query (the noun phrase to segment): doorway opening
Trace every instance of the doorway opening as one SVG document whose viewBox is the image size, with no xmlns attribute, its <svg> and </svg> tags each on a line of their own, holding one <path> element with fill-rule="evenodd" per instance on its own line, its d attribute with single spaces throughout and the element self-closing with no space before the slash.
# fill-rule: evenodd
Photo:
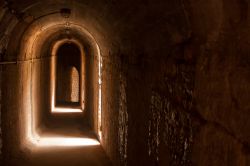
<svg viewBox="0 0 250 166">
<path fill-rule="evenodd" d="M 58 49 L 56 54 L 56 58 L 55 62 L 52 67 L 56 71 L 51 75 L 55 75 L 54 76 L 52 81 L 54 85 L 53 92 L 55 94 L 52 99 L 53 101 L 52 109 L 52 113 L 74 113 L 72 112 L 78 113 L 82 113 L 84 106 L 84 102 L 83 93 L 86 91 L 83 87 L 84 78 L 83 75 L 84 75 L 83 71 L 84 65 L 83 61 L 82 52 L 76 44 L 72 42 L 68 42 L 61 45 Z"/>
</svg>

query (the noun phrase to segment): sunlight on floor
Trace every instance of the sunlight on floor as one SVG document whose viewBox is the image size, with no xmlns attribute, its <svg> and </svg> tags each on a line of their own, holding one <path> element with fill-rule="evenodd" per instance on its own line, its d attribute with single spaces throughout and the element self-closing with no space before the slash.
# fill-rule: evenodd
<svg viewBox="0 0 250 166">
<path fill-rule="evenodd" d="M 77 146 L 91 146 L 100 145 L 100 142 L 96 139 L 89 138 L 85 137 L 69 137 L 61 136 L 63 137 L 53 136 L 41 136 L 39 135 L 35 132 L 28 137 L 30 144 L 31 142 L 33 146 L 38 147 L 67 147 L 72 146 L 70 147 Z"/>
<path fill-rule="evenodd" d="M 42 147 L 51 146 L 83 146 L 89 146 L 100 145 L 100 144 L 96 139 L 84 138 L 66 137 L 41 137 L 40 139 L 36 140 L 36 146 Z"/>
<path fill-rule="evenodd" d="M 68 108 L 64 108 L 56 107 L 52 109 L 52 113 L 82 113 L 82 110 L 80 109 Z"/>
</svg>

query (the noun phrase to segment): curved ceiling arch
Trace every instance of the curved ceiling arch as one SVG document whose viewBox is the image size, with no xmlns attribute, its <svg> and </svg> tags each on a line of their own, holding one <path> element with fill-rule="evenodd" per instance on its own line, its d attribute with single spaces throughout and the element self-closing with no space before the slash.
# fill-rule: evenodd
<svg viewBox="0 0 250 166">
<path fill-rule="evenodd" d="M 8 41 L 5 42 L 6 47 L 8 48 L 7 57 L 4 58 L 6 61 L 25 60 L 22 56 L 22 59 L 19 51 L 23 49 L 22 43 L 28 44 L 30 39 L 34 38 L 34 36 L 40 33 L 49 27 L 53 25 L 57 25 L 61 24 L 62 29 L 64 24 L 65 27 L 73 25 L 78 26 L 84 28 L 81 30 L 85 31 L 87 30 L 95 39 L 99 45 L 101 50 L 107 50 L 108 46 L 112 45 L 111 38 L 116 35 L 112 35 L 113 32 L 110 24 L 102 18 L 98 16 L 98 12 L 93 9 L 85 4 L 79 2 L 69 3 L 65 3 L 51 2 L 49 3 L 44 3 L 47 5 L 42 5 L 43 3 L 37 2 L 33 2 L 33 4 L 27 4 L 19 8 L 20 13 L 24 13 L 23 19 L 19 20 L 12 18 L 12 20 L 15 20 L 12 25 L 12 29 L 9 33 L 5 33 L 8 37 Z M 60 11 L 63 8 L 67 8 L 71 10 L 71 15 L 67 18 L 63 17 Z M 10 11 L 6 10 L 5 14 L 9 12 Z M 5 26 L 9 27 L 10 25 Z M 1 39 L 1 33 L 0 36 Z"/>
<path fill-rule="evenodd" d="M 95 39 L 88 31 L 79 25 L 75 24 L 70 24 L 72 25 L 66 28 L 63 24 L 54 24 L 56 25 L 51 25 L 51 26 L 44 29 L 38 33 L 36 33 L 32 36 L 28 35 L 28 38 L 24 38 L 21 45 L 20 50 L 19 58 L 18 59 L 24 60 L 28 60 L 34 58 L 40 58 L 38 57 L 45 55 L 39 54 L 43 51 L 45 51 L 49 49 L 56 41 L 66 39 L 74 39 L 79 41 L 84 48 L 88 50 L 88 52 L 93 52 L 96 57 L 98 54 L 97 50 L 99 50 L 99 47 L 96 40 Z"/>
</svg>

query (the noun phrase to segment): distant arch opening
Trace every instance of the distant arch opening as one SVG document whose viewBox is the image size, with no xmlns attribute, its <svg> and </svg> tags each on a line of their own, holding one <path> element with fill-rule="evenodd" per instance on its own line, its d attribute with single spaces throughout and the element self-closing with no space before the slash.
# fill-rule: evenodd
<svg viewBox="0 0 250 166">
<path fill-rule="evenodd" d="M 81 103 L 82 97 L 81 97 L 83 92 L 81 90 L 83 79 L 81 71 L 82 71 L 82 62 L 81 51 L 80 49 L 75 43 L 71 42 L 66 42 L 59 47 L 57 52 L 56 55 L 56 60 L 55 65 L 56 63 L 55 82 L 55 99 L 54 97 L 55 108 L 72 108 L 81 109 L 82 107 Z"/>
</svg>

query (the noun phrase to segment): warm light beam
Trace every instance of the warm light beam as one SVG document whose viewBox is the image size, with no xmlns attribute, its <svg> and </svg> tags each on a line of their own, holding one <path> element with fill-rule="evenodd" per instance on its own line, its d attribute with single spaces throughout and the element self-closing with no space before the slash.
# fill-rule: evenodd
<svg viewBox="0 0 250 166">
<path fill-rule="evenodd" d="M 52 112 L 55 113 L 82 113 L 82 110 L 81 109 L 67 108 L 62 108 L 56 107 L 52 109 Z"/>
<path fill-rule="evenodd" d="M 41 147 L 52 146 L 64 146 L 62 147 L 69 146 L 89 146 L 100 145 L 100 144 L 96 139 L 84 138 L 80 138 L 68 137 L 70 138 L 62 137 L 41 137 L 41 138 L 35 141 L 35 143 L 36 145 Z"/>
</svg>

